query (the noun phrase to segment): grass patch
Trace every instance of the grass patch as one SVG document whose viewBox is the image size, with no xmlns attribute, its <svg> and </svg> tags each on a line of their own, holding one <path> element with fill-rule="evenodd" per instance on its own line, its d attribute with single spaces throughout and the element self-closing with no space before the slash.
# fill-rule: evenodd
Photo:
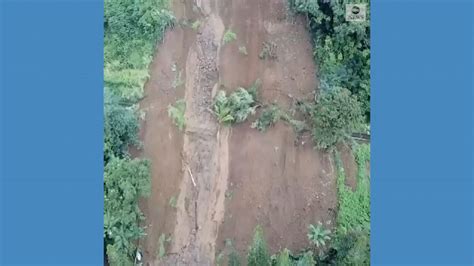
<svg viewBox="0 0 474 266">
<path fill-rule="evenodd" d="M 236 40 L 237 38 L 237 34 L 230 29 L 229 29 L 224 33 L 223 38 L 223 44 L 225 45 L 231 42 Z"/>
<path fill-rule="evenodd" d="M 184 131 L 183 130 L 185 126 L 185 114 L 186 104 L 183 98 L 182 100 L 175 101 L 177 102 L 173 105 L 169 105 L 168 108 L 168 114 L 180 131 Z"/>
</svg>

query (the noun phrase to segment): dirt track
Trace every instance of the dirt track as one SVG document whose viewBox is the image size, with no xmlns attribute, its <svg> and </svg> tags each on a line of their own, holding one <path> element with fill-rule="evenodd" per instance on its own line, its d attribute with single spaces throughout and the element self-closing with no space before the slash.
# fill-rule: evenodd
<svg viewBox="0 0 474 266">
<path fill-rule="evenodd" d="M 144 144 L 143 155 L 152 161 L 152 195 L 140 203 L 146 217 L 147 235 L 140 244 L 144 252 L 145 261 L 151 265 L 214 265 L 216 255 L 224 248 L 224 239 L 231 239 L 239 252 L 244 255 L 257 223 L 263 226 L 270 248 L 274 252 L 285 246 L 295 251 L 307 245 L 306 230 L 308 224 L 320 221 L 330 225 L 334 223 L 334 211 L 336 204 L 336 194 L 334 172 L 329 155 L 314 150 L 308 138 L 297 140 L 291 128 L 281 122 L 263 134 L 250 127 L 250 121 L 231 128 L 220 127 L 209 110 L 217 89 L 235 90 L 238 86 L 247 87 L 257 79 L 262 81 L 259 98 L 262 103 L 277 103 L 284 108 L 289 108 L 293 99 L 312 99 L 316 80 L 310 40 L 302 19 L 287 15 L 286 0 L 198 0 L 194 1 L 174 1 L 174 12 L 181 23 L 167 33 L 150 67 L 150 79 L 145 88 L 146 97 L 140 105 L 146 115 L 142 125 L 141 137 Z M 167 116 L 167 106 L 184 97 L 186 104 L 186 129 L 181 133 Z M 263 42 L 274 43 L 276 59 L 259 59 Z M 166 244 L 166 254 L 162 259 L 158 257 L 159 239 L 162 233 L 172 240 Z M 237 41 L 222 45 L 222 35 L 229 28 L 237 34 Z M 202 23 L 196 31 L 189 26 L 184 26 L 183 20 L 189 25 L 198 19 Z M 239 46 L 245 46 L 248 54 L 239 53 Z M 176 199 L 176 205 L 170 204 L 170 199 Z"/>
</svg>

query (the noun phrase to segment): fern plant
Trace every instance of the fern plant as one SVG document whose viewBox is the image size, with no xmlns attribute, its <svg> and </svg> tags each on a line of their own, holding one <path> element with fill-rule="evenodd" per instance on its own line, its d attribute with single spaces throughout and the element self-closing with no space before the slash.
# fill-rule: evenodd
<svg viewBox="0 0 474 266">
<path fill-rule="evenodd" d="M 168 114 L 180 131 L 184 130 L 185 124 L 185 119 L 184 115 L 185 115 L 186 104 L 184 100 L 185 99 L 181 99 L 176 102 L 174 106 L 169 104 L 168 109 Z"/>
<path fill-rule="evenodd" d="M 319 248 L 320 247 L 325 246 L 326 242 L 327 241 L 331 239 L 330 236 L 331 231 L 323 228 L 322 224 L 319 222 L 317 226 L 312 225 L 309 225 L 309 228 L 308 239 Z"/>
</svg>

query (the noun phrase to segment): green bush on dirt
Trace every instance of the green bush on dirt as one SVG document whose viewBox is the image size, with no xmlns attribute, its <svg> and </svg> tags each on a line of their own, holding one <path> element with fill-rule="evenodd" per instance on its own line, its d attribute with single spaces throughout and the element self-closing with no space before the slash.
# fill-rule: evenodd
<svg viewBox="0 0 474 266">
<path fill-rule="evenodd" d="M 237 39 L 237 34 L 230 29 L 229 29 L 224 33 L 223 38 L 223 43 L 224 45 L 229 43 Z"/>
<path fill-rule="evenodd" d="M 361 128 L 363 121 L 363 117 L 359 103 L 356 97 L 352 95 L 347 89 L 340 88 L 336 88 L 331 90 L 322 92 L 319 96 L 312 112 L 313 122 L 313 139 L 319 148 L 329 148 L 333 147 L 341 141 L 348 137 L 355 131 Z"/>
<path fill-rule="evenodd" d="M 144 231 L 139 225 L 139 221 L 143 219 L 143 215 L 138 207 L 138 197 L 150 195 L 150 183 L 149 162 L 145 160 L 112 157 L 105 167 L 104 172 L 104 235 L 109 262 L 113 265 L 130 265 L 136 249 L 136 240 L 144 235 Z"/>
<path fill-rule="evenodd" d="M 245 121 L 248 116 L 255 113 L 255 101 L 254 97 L 250 92 L 243 88 L 239 88 L 228 96 L 227 97 L 225 91 L 220 90 L 217 94 L 214 100 L 213 110 L 219 122 L 227 126 Z"/>
<path fill-rule="evenodd" d="M 263 233 L 263 230 L 261 226 L 257 226 L 255 229 L 252 245 L 250 246 L 249 251 L 247 257 L 247 266 L 271 266 L 271 259 Z"/>
<path fill-rule="evenodd" d="M 169 105 L 168 108 L 168 114 L 180 131 L 184 130 L 185 124 L 185 114 L 186 104 L 183 98 L 182 100 L 175 101 L 177 102 L 173 105 Z"/>
<path fill-rule="evenodd" d="M 273 126 L 281 117 L 282 116 L 282 112 L 281 111 L 277 105 L 272 105 L 267 107 L 262 111 L 262 112 L 260 116 L 256 121 L 252 123 L 251 127 L 257 129 L 262 132 L 266 131 L 269 127 Z"/>
</svg>

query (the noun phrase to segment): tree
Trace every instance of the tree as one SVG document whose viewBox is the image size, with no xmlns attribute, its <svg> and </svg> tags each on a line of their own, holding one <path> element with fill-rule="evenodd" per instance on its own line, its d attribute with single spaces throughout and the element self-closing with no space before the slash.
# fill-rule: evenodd
<svg viewBox="0 0 474 266">
<path fill-rule="evenodd" d="M 343 88 L 337 88 L 327 91 L 322 91 L 314 107 L 312 114 L 314 126 L 313 127 L 313 138 L 318 147 L 323 148 L 329 148 L 334 146 L 346 137 L 361 127 L 363 121 L 363 117 L 359 102 L 355 96 L 351 95 L 351 92 Z"/>
<path fill-rule="evenodd" d="M 262 226 L 257 226 L 254 233 L 253 242 L 249 249 L 247 257 L 247 266 L 271 266 L 271 259 L 268 251 L 266 242 L 264 238 Z"/>
</svg>

